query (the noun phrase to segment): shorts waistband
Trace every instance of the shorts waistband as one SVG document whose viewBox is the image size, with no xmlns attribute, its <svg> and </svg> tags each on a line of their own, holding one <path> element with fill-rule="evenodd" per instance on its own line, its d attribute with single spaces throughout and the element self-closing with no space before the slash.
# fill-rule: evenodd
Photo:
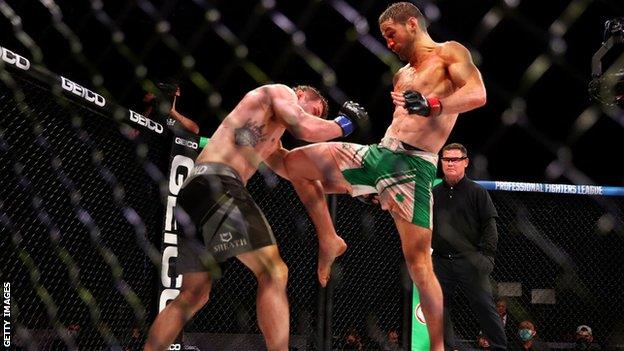
<svg viewBox="0 0 624 351">
<path fill-rule="evenodd" d="M 437 166 L 438 159 L 438 155 L 421 149 L 408 144 L 396 138 L 388 137 L 384 137 L 378 145 L 383 148 L 390 150 L 390 151 L 402 153 L 410 155 L 418 156 L 432 163 Z"/>
<path fill-rule="evenodd" d="M 241 179 L 237 172 L 231 167 L 227 165 L 221 163 L 209 162 L 204 163 L 200 163 L 196 164 L 191 172 L 190 176 L 205 175 L 219 175 L 231 177 L 236 179 L 240 181 Z"/>
<path fill-rule="evenodd" d="M 417 147 L 415 147 L 411 145 L 404 142 L 400 141 L 401 146 L 406 150 L 419 151 L 426 152 L 426 151 Z"/>
<path fill-rule="evenodd" d="M 434 250 L 432 254 L 434 256 L 442 258 L 451 260 L 455 259 L 464 258 L 470 255 L 476 253 L 474 252 L 452 253 L 445 253 L 437 252 Z"/>
</svg>

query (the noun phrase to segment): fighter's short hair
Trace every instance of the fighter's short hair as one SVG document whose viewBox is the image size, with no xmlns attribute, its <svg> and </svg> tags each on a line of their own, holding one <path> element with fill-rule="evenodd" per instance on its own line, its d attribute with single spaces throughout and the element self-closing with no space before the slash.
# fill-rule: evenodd
<svg viewBox="0 0 624 351">
<path fill-rule="evenodd" d="M 413 4 L 409 2 L 400 2 L 389 5 L 388 7 L 380 16 L 378 22 L 379 25 L 389 20 L 391 20 L 397 23 L 403 24 L 411 17 L 416 18 L 422 30 L 426 31 L 426 20 L 424 16 L 420 10 Z"/>
<path fill-rule="evenodd" d="M 294 92 L 295 91 L 299 90 L 321 101 L 323 106 L 323 111 L 322 111 L 320 116 L 319 117 L 325 118 L 327 117 L 329 108 L 327 99 L 323 96 L 319 90 L 311 86 L 307 85 L 300 85 L 293 87 Z"/>
</svg>

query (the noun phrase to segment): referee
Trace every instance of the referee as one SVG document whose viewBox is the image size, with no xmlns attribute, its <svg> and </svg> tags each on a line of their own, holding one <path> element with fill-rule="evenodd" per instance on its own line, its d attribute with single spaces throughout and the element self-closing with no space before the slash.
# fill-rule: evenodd
<svg viewBox="0 0 624 351">
<path fill-rule="evenodd" d="M 444 341 L 446 350 L 456 350 L 456 342 L 452 322 L 450 318 L 456 288 L 463 289 L 480 324 L 483 333 L 489 341 L 491 350 L 506 350 L 506 338 L 500 317 L 496 312 L 489 276 L 493 269 L 498 237 L 496 222 L 497 212 L 488 193 L 484 188 L 465 176 L 465 171 L 469 162 L 466 148 L 462 144 L 454 143 L 445 146 L 442 150 L 441 162 L 444 180 L 433 189 L 434 206 L 433 213 L 432 255 L 434 270 L 443 290 L 444 304 Z"/>
</svg>

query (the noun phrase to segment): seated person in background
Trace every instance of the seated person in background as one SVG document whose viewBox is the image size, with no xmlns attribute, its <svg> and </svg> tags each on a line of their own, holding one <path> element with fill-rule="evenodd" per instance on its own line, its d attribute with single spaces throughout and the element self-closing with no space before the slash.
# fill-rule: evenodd
<svg viewBox="0 0 624 351">
<path fill-rule="evenodd" d="M 403 351 L 399 344 L 399 334 L 397 330 L 393 329 L 392 329 L 388 331 L 386 340 L 382 346 L 383 346 L 382 350 L 385 351 Z"/>
<path fill-rule="evenodd" d="M 600 344 L 594 342 L 594 338 L 593 335 L 592 330 L 589 326 L 585 325 L 581 325 L 577 327 L 575 335 L 575 346 L 574 350 L 602 350 Z"/>
<path fill-rule="evenodd" d="M 524 351 L 528 350 L 535 351 L 550 351 L 549 346 L 544 342 L 540 340 L 537 333 L 537 329 L 533 322 L 525 320 L 518 324 L 518 328 L 516 336 L 509 344 L 509 350 L 520 351 Z"/>
<path fill-rule="evenodd" d="M 488 340 L 482 332 L 480 331 L 476 339 L 476 349 L 479 350 L 490 350 L 490 344 Z"/>
<path fill-rule="evenodd" d="M 361 341 L 361 337 L 356 329 L 352 327 L 348 327 L 345 333 L 343 346 L 341 350 L 363 350 L 363 345 Z"/>
<path fill-rule="evenodd" d="M 505 333 L 508 339 L 512 338 L 515 332 L 517 323 L 514 319 L 508 312 L 507 305 L 508 307 L 508 301 L 505 297 L 501 297 L 496 300 L 496 310 L 498 314 L 501 319 Z"/>
</svg>

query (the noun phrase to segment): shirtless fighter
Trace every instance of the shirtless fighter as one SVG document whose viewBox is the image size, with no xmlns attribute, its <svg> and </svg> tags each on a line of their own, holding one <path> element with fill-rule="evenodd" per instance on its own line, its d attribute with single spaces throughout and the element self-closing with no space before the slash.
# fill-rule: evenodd
<svg viewBox="0 0 624 351">
<path fill-rule="evenodd" d="M 395 105 L 391 124 L 379 144 L 365 146 L 349 143 L 320 143 L 292 150 L 286 157 L 285 162 L 291 181 L 314 223 L 319 239 L 320 251 L 318 273 L 320 284 L 325 285 L 329 279 L 332 262 L 346 249 L 346 244 L 335 232 L 323 193 L 348 193 L 354 196 L 370 193 L 378 194 L 382 208 L 390 211 L 400 235 L 403 251 L 411 277 L 420 292 L 422 309 L 427 321 L 431 350 L 443 350 L 443 304 L 441 288 L 433 272 L 430 249 L 432 232 L 432 183 L 436 175 L 438 153 L 447 139 L 460 113 L 485 105 L 486 93 L 481 76 L 466 48 L 457 42 L 435 43 L 427 33 L 424 16 L 412 3 L 402 2 L 390 5 L 379 17 L 379 26 L 388 47 L 408 64 L 395 74 L 391 96 Z"/>
<path fill-rule="evenodd" d="M 180 294 L 160 312 L 150 329 L 145 350 L 166 350 L 188 320 L 208 302 L 213 275 L 220 273 L 218 264 L 234 256 L 253 272 L 258 281 L 257 300 L 258 325 L 265 338 L 268 351 L 286 351 L 288 347 L 289 325 L 289 308 L 286 294 L 287 268 L 279 254 L 275 239 L 265 217 L 244 186 L 263 162 L 281 176 L 287 177 L 282 158 L 288 152 L 282 147 L 280 139 L 286 129 L 297 138 L 311 142 L 324 141 L 348 134 L 355 129 L 355 119 L 368 118 L 366 113 L 357 103 L 345 102 L 340 114 L 333 122 L 318 117 L 327 115 L 327 102 L 316 89 L 308 86 L 300 86 L 292 89 L 284 85 L 275 84 L 262 86 L 247 93 L 234 109 L 223 121 L 197 159 L 193 170 L 179 192 L 176 211 L 184 235 L 179 236 L 177 272 L 184 275 Z"/>
</svg>

